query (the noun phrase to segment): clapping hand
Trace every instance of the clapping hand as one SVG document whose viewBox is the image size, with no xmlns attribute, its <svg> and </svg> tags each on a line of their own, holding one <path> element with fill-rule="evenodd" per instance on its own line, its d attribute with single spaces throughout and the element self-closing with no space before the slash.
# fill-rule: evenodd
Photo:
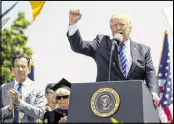
<svg viewBox="0 0 174 124">
<path fill-rule="evenodd" d="M 63 117 L 59 120 L 59 123 L 67 123 L 67 116 L 65 116 Z"/>
<path fill-rule="evenodd" d="M 20 101 L 20 97 L 18 91 L 16 89 L 12 88 L 8 91 L 9 97 L 10 95 L 10 100 L 11 104 L 15 105 L 19 105 Z"/>
</svg>

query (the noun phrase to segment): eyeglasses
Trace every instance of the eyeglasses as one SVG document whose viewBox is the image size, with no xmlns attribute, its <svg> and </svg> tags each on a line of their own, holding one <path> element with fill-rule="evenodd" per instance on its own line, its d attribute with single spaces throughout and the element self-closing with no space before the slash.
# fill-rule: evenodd
<svg viewBox="0 0 174 124">
<path fill-rule="evenodd" d="M 23 70 L 27 68 L 27 66 L 17 66 L 19 65 L 15 66 L 14 68 L 18 69 L 22 68 Z"/>
<path fill-rule="evenodd" d="M 66 96 L 56 96 L 57 101 L 58 100 L 61 100 L 61 98 L 66 99 L 70 98 L 69 97 L 69 95 L 64 95 Z"/>
</svg>

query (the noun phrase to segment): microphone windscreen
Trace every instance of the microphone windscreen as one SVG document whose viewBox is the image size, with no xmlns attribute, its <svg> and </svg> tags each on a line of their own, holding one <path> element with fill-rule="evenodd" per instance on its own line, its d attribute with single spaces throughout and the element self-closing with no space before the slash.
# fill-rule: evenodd
<svg viewBox="0 0 174 124">
<path fill-rule="evenodd" d="M 118 44 L 123 41 L 123 35 L 119 33 L 116 33 L 113 38 L 115 40 L 119 42 Z"/>
</svg>

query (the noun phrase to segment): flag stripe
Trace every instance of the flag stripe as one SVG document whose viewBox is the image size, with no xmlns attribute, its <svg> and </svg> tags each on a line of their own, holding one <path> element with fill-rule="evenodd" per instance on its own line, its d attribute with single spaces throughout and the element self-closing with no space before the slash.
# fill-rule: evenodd
<svg viewBox="0 0 174 124">
<path fill-rule="evenodd" d="M 172 121 L 172 116 L 169 108 L 168 107 L 164 109 L 164 111 L 167 116 L 168 121 Z"/>
<path fill-rule="evenodd" d="M 161 122 L 164 122 L 173 121 L 173 113 L 172 115 L 173 111 L 172 112 L 173 108 L 172 110 L 170 107 L 168 107 L 164 109 L 161 107 L 161 104 L 158 108 L 160 119 Z"/>
<path fill-rule="evenodd" d="M 163 92 L 163 86 L 160 86 L 160 92 Z"/>
<path fill-rule="evenodd" d="M 173 84 L 172 79 L 170 67 L 170 59 L 168 37 L 167 31 L 165 31 L 164 34 L 164 41 L 162 53 L 161 58 L 158 74 L 158 81 L 160 89 L 160 103 L 158 108 L 159 112 L 160 122 L 163 123 L 173 122 L 173 108 L 170 106 L 173 106 L 173 103 L 172 82 Z"/>
</svg>

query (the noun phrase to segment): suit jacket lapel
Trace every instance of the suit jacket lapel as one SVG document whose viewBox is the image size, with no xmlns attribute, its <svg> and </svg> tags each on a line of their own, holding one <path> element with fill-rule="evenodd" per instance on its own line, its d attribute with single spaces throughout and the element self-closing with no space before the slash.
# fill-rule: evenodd
<svg viewBox="0 0 174 124">
<path fill-rule="evenodd" d="M 137 51 L 138 53 L 137 49 L 137 45 L 133 42 L 131 40 L 130 45 L 131 52 L 132 58 L 132 64 L 129 71 L 127 78 L 131 76 L 133 73 L 137 65 L 136 66 L 137 56 Z"/>
<path fill-rule="evenodd" d="M 7 91 L 10 89 L 15 87 L 15 81 L 13 81 L 7 84 L 5 85 L 7 85 L 5 89 Z"/>
</svg>

